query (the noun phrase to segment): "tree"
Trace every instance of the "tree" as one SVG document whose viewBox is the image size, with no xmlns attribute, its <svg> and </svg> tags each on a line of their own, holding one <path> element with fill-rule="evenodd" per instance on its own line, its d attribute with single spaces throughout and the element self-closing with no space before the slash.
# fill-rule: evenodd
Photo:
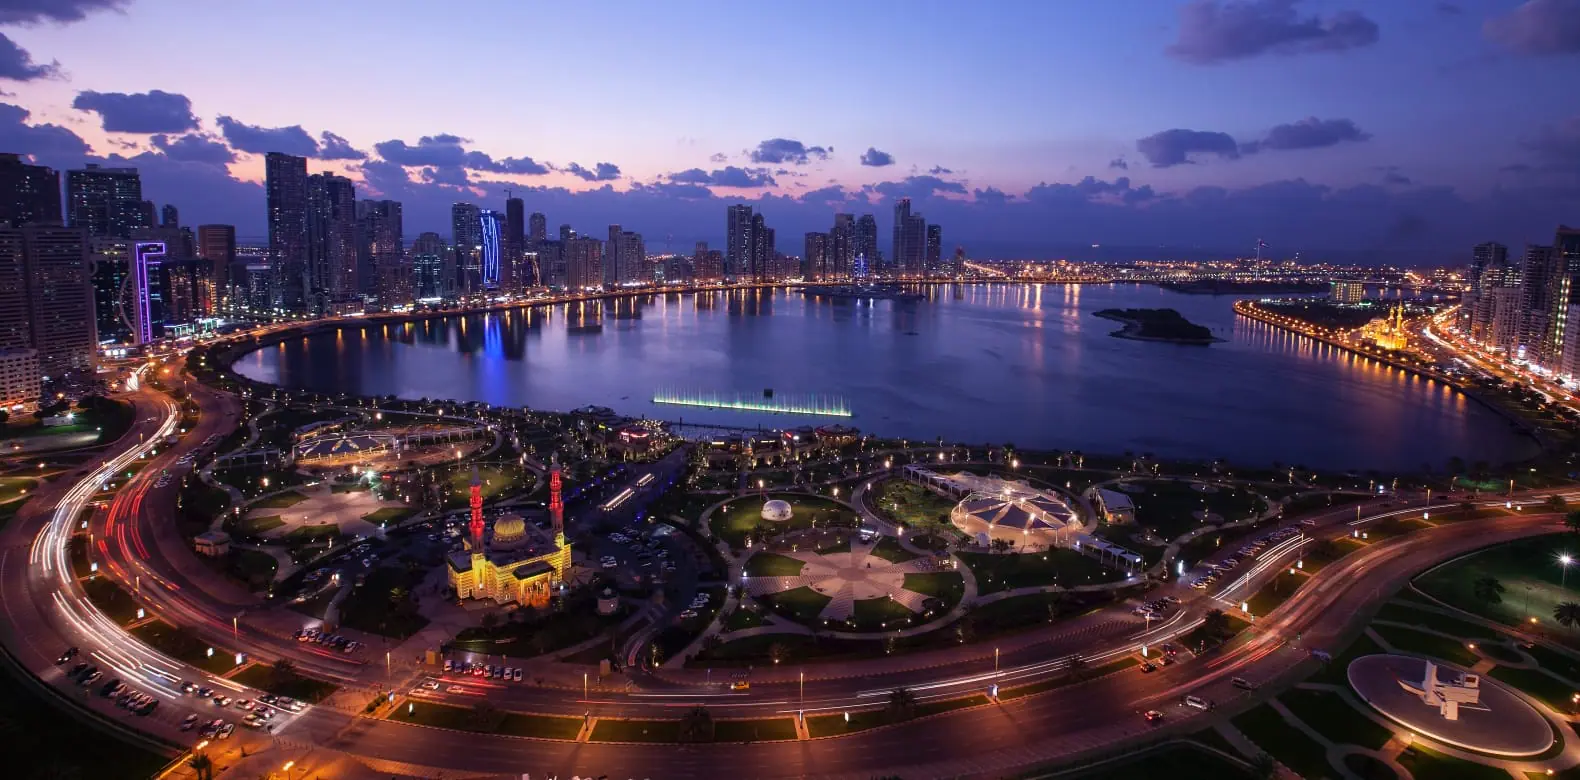
<svg viewBox="0 0 1580 780">
<path fill-rule="evenodd" d="M 498 623 L 499 618 L 496 613 L 490 611 L 483 614 L 480 620 L 482 628 L 486 631 L 491 631 Z"/>
<path fill-rule="evenodd" d="M 1562 495 L 1553 494 L 1546 499 L 1546 504 L 1553 512 L 1566 512 L 1568 504 L 1567 501 Z"/>
<path fill-rule="evenodd" d="M 493 732 L 503 719 L 505 713 L 487 701 L 482 701 L 473 707 L 468 714 L 468 720 L 475 730 L 486 733 Z"/>
<path fill-rule="evenodd" d="M 198 780 L 212 780 L 213 774 L 213 761 L 205 754 L 201 754 L 194 755 L 187 764 L 195 771 Z"/>
<path fill-rule="evenodd" d="M 679 738 L 682 743 L 710 742 L 714 739 L 715 725 L 713 717 L 705 706 L 699 705 L 690 709 L 682 716 Z"/>
<path fill-rule="evenodd" d="M 1554 619 L 1562 625 L 1566 627 L 1572 627 L 1580 622 L 1580 603 L 1572 602 L 1564 602 L 1555 607 L 1553 613 Z"/>
<path fill-rule="evenodd" d="M 788 660 L 790 653 L 789 647 L 781 642 L 775 642 L 770 645 L 768 651 L 769 657 L 774 664 L 778 664 Z"/>
<path fill-rule="evenodd" d="M 1250 775 L 1255 780 L 1272 780 L 1277 774 L 1277 762 L 1270 755 L 1264 752 L 1253 757 L 1250 762 Z"/>
<path fill-rule="evenodd" d="M 295 681 L 298 677 L 295 665 L 291 660 L 282 658 L 273 664 L 271 670 L 271 680 L 276 687 L 282 687 Z"/>
<path fill-rule="evenodd" d="M 907 720 L 914 716 L 917 702 L 915 695 L 909 688 L 901 687 L 891 691 L 889 697 L 886 711 L 890 720 L 895 722 Z"/>
<path fill-rule="evenodd" d="M 1473 588 L 1474 596 L 1479 600 L 1492 604 L 1502 603 L 1502 595 L 1506 589 L 1498 579 L 1491 577 L 1484 577 L 1475 581 Z"/>
<path fill-rule="evenodd" d="M 1080 654 L 1075 654 L 1069 657 L 1068 666 L 1068 671 L 1070 676 L 1075 679 L 1080 679 L 1085 676 L 1089 664 L 1086 658 Z"/>
<path fill-rule="evenodd" d="M 1576 510 L 1568 513 L 1565 518 L 1564 525 L 1570 530 L 1580 534 L 1580 510 Z"/>
<path fill-rule="evenodd" d="M 1229 616 L 1220 609 L 1212 609 L 1205 614 L 1201 626 L 1203 634 L 1214 640 L 1222 638 L 1229 631 Z"/>
</svg>

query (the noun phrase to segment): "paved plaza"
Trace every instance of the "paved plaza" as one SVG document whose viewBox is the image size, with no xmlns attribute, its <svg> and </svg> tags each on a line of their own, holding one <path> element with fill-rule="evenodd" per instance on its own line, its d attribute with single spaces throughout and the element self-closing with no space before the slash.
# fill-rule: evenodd
<svg viewBox="0 0 1580 780">
<path fill-rule="evenodd" d="M 746 577 L 747 592 L 754 596 L 772 595 L 806 586 L 832 599 L 818 616 L 824 620 L 843 621 L 851 616 L 856 602 L 889 597 L 914 613 L 920 613 L 928 596 L 904 588 L 905 575 L 936 571 L 928 558 L 918 558 L 898 563 L 870 554 L 875 544 L 854 542 L 851 551 L 823 554 L 812 552 L 785 552 L 780 554 L 804 562 L 801 574 L 793 576 Z"/>
</svg>

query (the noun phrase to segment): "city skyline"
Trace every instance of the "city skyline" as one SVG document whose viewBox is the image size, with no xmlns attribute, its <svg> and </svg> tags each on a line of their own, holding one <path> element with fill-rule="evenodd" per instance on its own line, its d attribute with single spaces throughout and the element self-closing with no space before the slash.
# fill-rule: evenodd
<svg viewBox="0 0 1580 780">
<path fill-rule="evenodd" d="M 759 17 L 725 20 L 701 3 L 660 10 L 620 4 L 614 36 L 691 37 L 706 54 L 691 61 L 660 53 L 550 70 L 552 78 L 523 78 L 520 99 L 496 98 L 489 81 L 464 77 L 477 62 L 403 58 L 379 45 L 421 28 L 426 45 L 526 29 L 578 29 L 602 11 L 554 7 L 493 7 L 496 24 L 449 29 L 430 25 L 422 10 L 364 15 L 353 8 L 316 9 L 310 26 L 289 6 L 249 15 L 251 34 L 280 43 L 270 69 L 232 54 L 230 16 L 174 0 L 62 0 L 0 14 L 0 75 L 9 94 L 0 110 L 0 146 L 62 171 L 90 162 L 140 168 L 149 200 L 175 204 L 189 224 L 236 224 L 240 237 L 264 236 L 263 152 L 312 156 L 309 172 L 346 175 L 362 196 L 403 202 L 410 235 L 445 229 L 453 200 L 499 208 L 509 189 L 532 210 L 589 232 L 617 223 L 679 253 L 696 240 L 724 243 L 717 214 L 729 203 L 746 202 L 788 236 L 826 229 L 835 212 L 873 212 L 886 236 L 899 198 L 950 228 L 945 255 L 958 243 L 987 256 L 1054 257 L 1081 245 L 1171 246 L 1243 251 L 1266 237 L 1274 254 L 1336 250 L 1400 263 L 1462 260 L 1465 246 L 1490 239 L 1521 246 L 1577 213 L 1580 121 L 1564 109 L 1562 72 L 1579 51 L 1572 4 L 1547 0 L 1396 6 L 1283 0 L 1171 3 L 1085 13 L 1052 5 L 1004 4 L 988 16 L 936 3 L 902 15 L 892 7 L 835 8 L 851 29 L 950 30 L 950 56 L 906 60 L 891 41 L 915 36 L 874 36 L 863 57 L 845 58 L 838 45 L 813 41 L 771 88 L 741 98 L 735 89 L 743 26 L 763 28 L 762 44 L 780 41 L 795 25 Z M 641 123 L 544 122 L 542 109 L 613 89 L 625 94 Z M 136 43 L 153 30 L 179 31 L 190 56 L 213 63 L 200 72 L 139 54 Z M 358 83 L 355 101 L 310 72 L 365 60 L 377 62 L 389 78 Z M 785 111 L 826 92 L 829 84 L 886 86 L 838 90 L 828 112 Z M 409 105 L 440 94 L 463 99 L 441 119 Z M 553 63 L 571 41 L 539 35 L 540 61 Z M 338 19 L 366 31 L 355 39 L 332 38 Z M 914 63 L 896 78 L 888 61 Z M 289 56 L 310 47 L 324 58 Z"/>
</svg>

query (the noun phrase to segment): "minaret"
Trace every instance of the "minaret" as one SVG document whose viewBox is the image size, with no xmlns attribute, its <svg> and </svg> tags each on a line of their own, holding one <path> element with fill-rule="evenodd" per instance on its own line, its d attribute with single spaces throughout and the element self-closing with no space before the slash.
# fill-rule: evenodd
<svg viewBox="0 0 1580 780">
<path fill-rule="evenodd" d="M 550 502 L 549 507 L 555 535 L 555 543 L 557 548 L 565 547 L 563 514 L 561 467 L 559 463 L 557 453 L 551 455 L 550 486 Z"/>
<path fill-rule="evenodd" d="M 481 482 L 477 468 L 474 464 L 470 489 L 470 529 L 474 554 L 481 554 L 483 548 L 484 534 L 484 522 L 482 508 Z"/>
</svg>

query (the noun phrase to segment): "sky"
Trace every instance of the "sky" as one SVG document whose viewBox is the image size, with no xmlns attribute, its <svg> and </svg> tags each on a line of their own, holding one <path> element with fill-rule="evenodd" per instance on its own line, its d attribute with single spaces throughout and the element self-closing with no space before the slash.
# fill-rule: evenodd
<svg viewBox="0 0 1580 780">
<path fill-rule="evenodd" d="M 1417 264 L 1465 262 L 1477 242 L 1548 243 L 1558 223 L 1580 224 L 1580 0 L 1187 0 L 934 2 L 929 0 L 764 4 L 701 0 L 570 2 L 360 0 L 0 0 L 0 148 L 64 170 L 90 162 L 139 167 L 148 199 L 177 205 L 186 224 L 231 223 L 243 237 L 264 235 L 263 152 L 281 151 L 312 156 L 309 168 L 354 178 L 360 196 L 402 200 L 407 241 L 423 230 L 449 235 L 449 204 L 462 200 L 502 209 L 507 189 L 558 225 L 601 236 L 611 222 L 644 233 L 650 250 L 688 251 L 698 239 L 722 244 L 727 204 L 752 202 L 776 230 L 780 252 L 799 254 L 804 231 L 828 229 L 836 212 L 874 213 L 886 237 L 897 197 L 942 226 L 945 244 L 980 258 L 1059 258 L 1091 245 L 1247 253 L 1259 237 L 1278 255 Z"/>
</svg>

